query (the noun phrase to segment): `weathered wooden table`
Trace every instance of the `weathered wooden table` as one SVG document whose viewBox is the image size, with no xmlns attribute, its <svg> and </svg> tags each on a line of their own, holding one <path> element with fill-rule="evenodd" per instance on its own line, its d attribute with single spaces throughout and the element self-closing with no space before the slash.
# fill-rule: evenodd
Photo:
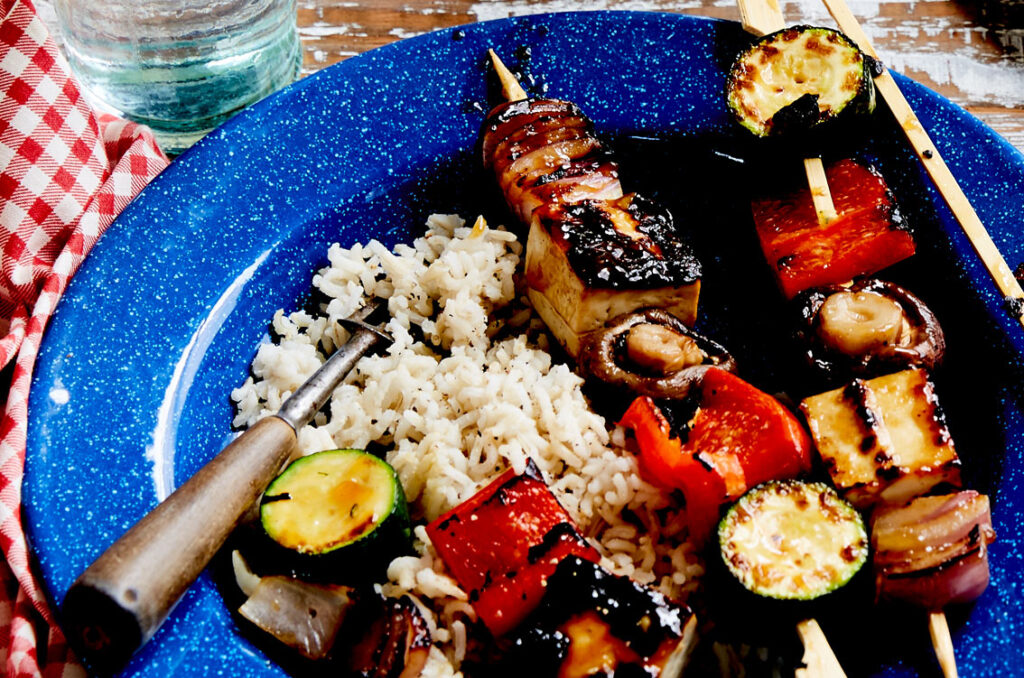
<svg viewBox="0 0 1024 678">
<path fill-rule="evenodd" d="M 1024 152 L 1024 0 L 848 0 L 880 55 L 891 68 L 913 78 L 963 106 Z M 304 69 L 307 74 L 372 48 L 437 29 L 477 21 L 543 12 L 598 9 L 652 10 L 734 19 L 740 18 L 735 0 L 299 0 L 298 25 L 305 49 Z M 790 22 L 835 26 L 820 0 L 779 1 Z"/>
</svg>

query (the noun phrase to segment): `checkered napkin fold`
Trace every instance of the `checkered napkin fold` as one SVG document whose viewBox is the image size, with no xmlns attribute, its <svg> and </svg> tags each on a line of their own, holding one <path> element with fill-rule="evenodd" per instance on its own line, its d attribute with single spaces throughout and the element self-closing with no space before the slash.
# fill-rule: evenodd
<svg viewBox="0 0 1024 678">
<path fill-rule="evenodd" d="M 62 56 L 29 0 L 0 0 L 0 365 L 11 380 L 0 430 L 0 542 L 5 558 L 0 564 L 0 671 L 10 677 L 84 675 L 55 624 L 43 591 L 32 571 L 21 519 L 21 490 L 26 449 L 27 406 L 31 376 L 44 329 L 66 285 L 100 235 L 137 193 L 168 164 L 148 129 L 111 116 L 99 116 L 87 105 Z M 0 378 L 0 402 L 6 388 L 6 378 Z"/>
</svg>

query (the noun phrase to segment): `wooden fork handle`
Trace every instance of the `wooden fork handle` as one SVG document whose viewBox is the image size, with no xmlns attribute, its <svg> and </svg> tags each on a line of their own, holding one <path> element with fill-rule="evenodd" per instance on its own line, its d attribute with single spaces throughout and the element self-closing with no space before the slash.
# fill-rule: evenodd
<svg viewBox="0 0 1024 678">
<path fill-rule="evenodd" d="M 113 671 L 122 666 L 141 645 L 148 641 L 185 592 L 290 456 L 296 441 L 295 429 L 278 416 L 272 416 L 258 421 L 119 539 L 76 579 L 65 597 L 62 610 L 64 628 L 73 647 L 99 671 Z"/>
</svg>

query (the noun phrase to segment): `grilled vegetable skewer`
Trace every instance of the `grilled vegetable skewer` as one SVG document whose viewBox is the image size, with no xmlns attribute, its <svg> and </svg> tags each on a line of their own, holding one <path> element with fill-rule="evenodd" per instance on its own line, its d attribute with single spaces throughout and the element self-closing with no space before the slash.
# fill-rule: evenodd
<svg viewBox="0 0 1024 678">
<path fill-rule="evenodd" d="M 493 170 L 510 208 L 529 229 L 524 269 L 530 301 L 555 337 L 572 357 L 577 357 L 583 337 L 616 316 L 647 307 L 663 308 L 689 326 L 695 322 L 702 267 L 687 244 L 678 237 L 670 212 L 637 194 L 622 195 L 617 166 L 594 132 L 593 125 L 573 103 L 549 99 L 527 99 L 513 77 L 492 52 L 492 58 L 509 100 L 493 108 L 483 126 L 483 164 Z"/>
<path fill-rule="evenodd" d="M 875 79 L 876 86 L 905 133 L 907 138 L 992 277 L 997 287 L 1006 299 L 1024 299 L 1024 290 L 994 243 L 988 232 L 911 107 L 888 71 L 884 70 Z M 936 654 L 947 678 L 955 678 L 957 671 L 952 655 L 952 644 L 943 612 L 932 612 L 930 618 L 930 630 Z M 843 0 L 824 0 L 824 4 L 841 29 L 853 37 L 865 52 L 877 59 L 877 55 L 856 18 Z M 1019 314 L 1016 319 L 1024 326 L 1024 314 Z"/>
<path fill-rule="evenodd" d="M 944 486 L 960 486 L 959 462 L 931 383 L 922 370 L 912 369 L 866 381 L 855 380 L 845 387 L 805 399 L 801 405 L 822 458 L 836 486 L 853 503 L 863 508 L 875 506 L 872 521 L 873 562 L 878 598 L 915 604 L 929 611 L 929 625 L 936 653 L 946 676 L 956 676 L 951 643 L 942 610 L 947 604 L 973 601 L 986 589 L 989 577 L 987 546 L 994 540 L 988 498 L 970 490 L 951 494 L 922 496 Z"/>
<path fill-rule="evenodd" d="M 858 417 L 831 420 L 827 434 L 819 426 L 830 407 L 821 395 L 804 403 L 821 417 L 808 413 L 813 431 L 835 482 L 863 505 L 913 496 L 940 482 L 959 483 L 959 464 L 944 426 L 926 402 L 915 403 L 915 395 L 905 388 L 912 381 L 920 381 L 919 373 L 912 371 L 880 379 L 886 384 L 877 391 L 878 399 L 889 401 L 882 409 L 891 421 L 887 424 L 880 418 L 875 397 L 863 389 L 869 382 L 853 382 L 840 397 L 859 400 L 852 410 L 871 414 L 861 435 L 850 429 Z M 805 315 L 815 334 L 813 338 L 824 354 L 854 370 L 867 373 L 889 359 L 931 369 L 940 358 L 945 343 L 935 318 L 913 296 L 899 295 L 900 301 L 887 308 L 881 298 L 865 296 L 874 290 L 861 289 L 850 293 L 836 292 L 813 302 L 813 313 Z M 878 74 L 878 84 L 923 162 L 963 225 L 1005 296 L 1024 299 L 1024 294 L 940 158 L 889 74 Z M 886 251 L 888 260 L 874 262 L 847 256 L 847 262 L 834 259 L 835 247 L 825 257 L 828 265 L 807 267 L 806 276 L 835 275 L 833 283 L 874 271 L 913 253 L 913 240 L 898 231 L 882 228 L 872 237 L 888 239 L 885 245 L 858 237 L 867 254 Z M 767 259 L 777 267 L 780 285 L 788 297 L 809 286 L 794 269 L 800 251 L 775 252 L 775 243 L 792 242 L 794 233 L 783 232 L 762 214 L 758 228 Z M 782 19 L 775 3 L 739 0 L 746 28 L 763 33 L 781 29 Z M 775 112 L 761 129 L 740 115 L 740 120 L 756 133 L 768 134 L 776 121 L 781 128 L 799 121 L 818 101 L 803 96 Z M 978 577 L 983 574 L 987 583 L 987 562 L 983 562 L 985 538 L 981 538 L 981 556 L 946 569 L 945 577 L 975 582 L 973 590 L 962 592 L 963 599 L 974 599 L 984 587 Z M 941 613 L 930 613 L 930 629 L 945 675 L 956 675 L 948 629 Z M 854 36 L 862 49 L 874 56 L 866 37 L 842 0 L 825 0 L 844 33 Z M 876 478 L 869 477 L 871 469 L 862 462 L 871 455 L 839 452 L 834 445 L 845 437 L 861 440 L 861 453 L 875 448 Z M 936 422 L 939 431 L 929 447 L 924 440 L 928 433 L 900 423 L 914 422 Z M 843 322 L 864 311 L 872 318 L 866 331 L 850 331 Z M 822 252 L 822 235 L 807 224 L 809 251 Z M 745 94 L 739 86 L 731 88 L 730 105 L 740 114 L 752 112 L 738 105 Z M 863 63 L 863 79 L 868 79 L 871 62 Z M 958 569 L 968 568 L 975 578 L 959 573 Z M 911 314 L 917 321 L 912 328 L 906 322 Z M 896 432 L 901 440 L 889 440 L 890 431 Z M 919 395 L 931 392 L 927 381 Z M 816 207 L 819 225 L 825 226 Z M 844 266 L 858 268 L 844 273 Z M 742 84 L 733 78 L 729 85 Z"/>
</svg>

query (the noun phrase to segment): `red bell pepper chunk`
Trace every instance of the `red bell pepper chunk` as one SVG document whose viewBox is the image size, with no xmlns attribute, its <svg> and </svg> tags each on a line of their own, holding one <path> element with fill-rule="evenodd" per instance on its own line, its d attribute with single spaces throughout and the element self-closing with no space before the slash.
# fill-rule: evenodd
<svg viewBox="0 0 1024 678">
<path fill-rule="evenodd" d="M 867 167 L 847 158 L 831 165 L 825 170 L 838 218 L 825 226 L 819 225 L 809 188 L 805 186 L 800 190 L 781 198 L 755 200 L 752 205 L 755 224 L 764 255 L 775 273 L 780 289 L 789 299 L 805 289 L 846 282 L 858 276 L 873 274 L 914 254 L 915 244 L 912 235 L 901 227 L 895 205 L 883 178 Z"/>
<path fill-rule="evenodd" d="M 718 519 L 720 505 L 737 498 L 750 488 L 768 480 L 795 477 L 811 468 L 811 441 L 803 427 L 792 413 L 774 398 L 728 372 L 711 368 L 699 384 L 698 408 L 688 424 L 685 441 L 671 434 L 669 423 L 652 399 L 645 397 L 636 398 L 619 423 L 633 430 L 640 451 L 639 464 L 641 475 L 649 482 L 663 487 L 680 489 L 684 494 L 691 535 L 699 543 L 706 540 Z"/>
<path fill-rule="evenodd" d="M 516 475 L 511 468 L 467 500 L 429 524 L 426 529 L 433 545 L 460 586 L 467 591 L 476 613 L 496 637 L 516 627 L 539 603 L 544 593 L 546 581 L 564 557 L 576 555 L 596 563 L 601 556 L 581 535 L 568 514 L 548 488 L 536 466 L 531 461 L 524 475 Z"/>
</svg>

